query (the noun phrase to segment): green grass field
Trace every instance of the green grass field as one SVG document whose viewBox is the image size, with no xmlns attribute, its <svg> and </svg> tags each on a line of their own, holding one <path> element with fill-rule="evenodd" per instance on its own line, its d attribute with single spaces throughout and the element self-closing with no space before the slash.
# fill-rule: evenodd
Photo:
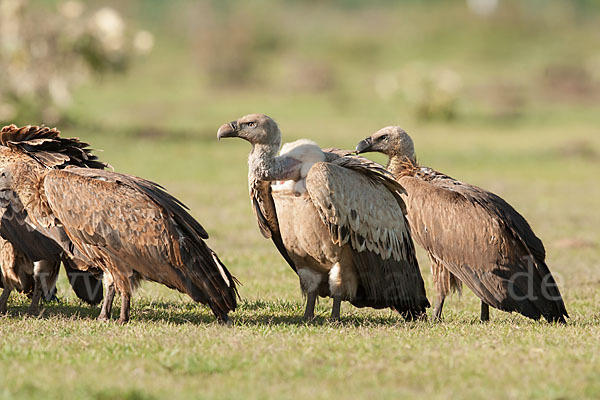
<svg viewBox="0 0 600 400">
<path fill-rule="evenodd" d="M 546 69 L 556 65 L 586 65 L 598 17 L 561 13 L 563 2 L 537 17 L 501 15 L 488 24 L 468 19 L 461 7 L 438 4 L 430 10 L 413 2 L 400 7 L 340 10 L 325 6 L 305 9 L 293 2 L 290 13 L 276 7 L 283 44 L 268 56 L 270 70 L 252 78 L 256 83 L 210 84 L 194 52 L 198 31 L 170 25 L 178 12 L 196 12 L 186 1 L 179 4 L 156 29 L 157 45 L 152 55 L 136 64 L 130 74 L 87 85 L 77 92 L 62 134 L 88 140 L 115 169 L 157 181 L 185 203 L 210 234 L 208 242 L 242 284 L 240 309 L 232 314 L 233 327 L 217 325 L 210 311 L 187 297 L 158 285 L 145 283 L 133 298 L 131 321 L 127 326 L 95 321 L 99 310 L 79 303 L 61 275 L 58 303 L 47 303 L 40 318 L 23 317 L 29 300 L 14 293 L 9 304 L 9 315 L 0 319 L 0 398 L 98 399 L 205 398 L 428 398 L 575 399 L 600 397 L 600 149 L 598 92 L 574 93 L 562 82 L 539 83 Z M 571 319 L 566 326 L 556 326 L 492 309 L 490 323 L 479 323 L 479 300 L 467 289 L 446 301 L 443 323 L 405 322 L 393 312 L 359 309 L 343 303 L 341 323 L 328 322 L 331 299 L 320 300 L 314 323 L 302 322 L 303 302 L 297 279 L 270 241 L 262 238 L 251 210 L 247 190 L 247 143 L 240 140 L 216 141 L 216 129 L 222 124 L 250 112 L 264 112 L 279 121 L 285 142 L 306 136 L 325 147 L 353 148 L 358 141 L 385 125 L 400 124 L 413 136 L 421 163 L 500 194 L 522 213 L 546 245 L 548 265 L 558 280 Z M 382 99 L 373 88 L 377 74 L 395 73 L 416 59 L 424 70 L 448 65 L 460 74 L 464 86 L 458 97 L 456 119 L 420 119 L 413 104 L 400 94 Z M 324 62 L 335 83 L 323 91 L 285 90 L 287 59 L 296 60 L 292 54 Z M 430 301 L 435 300 L 427 256 L 418 248 L 418 256 Z M 313 22 L 304 25 L 290 17 L 303 10 Z M 158 13 L 148 11 L 139 25 L 157 20 Z M 558 20 L 555 31 L 544 24 Z M 400 84 L 419 80 L 415 74 Z"/>
</svg>

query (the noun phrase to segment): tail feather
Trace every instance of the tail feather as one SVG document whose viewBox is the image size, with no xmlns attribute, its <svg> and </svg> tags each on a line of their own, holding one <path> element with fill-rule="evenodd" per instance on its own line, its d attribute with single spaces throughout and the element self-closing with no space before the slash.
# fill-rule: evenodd
<svg viewBox="0 0 600 400">
<path fill-rule="evenodd" d="M 350 302 L 357 307 L 391 308 L 403 315 L 407 319 L 413 319 L 424 314 L 430 305 L 426 295 L 424 284 L 418 268 L 416 258 L 410 257 L 406 260 L 397 261 L 392 258 L 383 260 L 375 253 L 369 251 L 353 252 L 354 262 L 359 279 L 356 297 Z"/>
<path fill-rule="evenodd" d="M 185 239 L 180 243 L 182 259 L 182 265 L 175 268 L 180 280 L 177 289 L 187 294 L 194 300 L 208 305 L 219 320 L 227 321 L 227 314 L 236 309 L 239 295 L 237 289 L 238 280 L 232 275 L 218 257 L 216 253 L 212 250 L 202 241 L 193 243 L 189 240 Z"/>
</svg>

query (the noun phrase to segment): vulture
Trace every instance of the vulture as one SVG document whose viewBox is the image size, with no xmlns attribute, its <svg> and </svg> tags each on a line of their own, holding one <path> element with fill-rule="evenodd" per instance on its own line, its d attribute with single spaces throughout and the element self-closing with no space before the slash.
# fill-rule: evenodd
<svg viewBox="0 0 600 400">
<path fill-rule="evenodd" d="M 43 268 L 43 265 L 34 266 L 34 263 L 24 254 L 16 250 L 9 241 L 0 238 L 0 287 L 4 288 L 0 300 L 0 314 L 5 314 L 7 311 L 7 304 L 11 291 L 14 290 L 33 296 L 34 292 L 34 268 Z M 48 278 L 41 285 L 42 289 L 47 289 L 42 293 L 46 296 L 51 296 L 56 275 L 39 273 L 35 275 L 42 278 Z M 30 313 L 36 308 L 40 298 L 32 300 L 30 307 Z M 58 266 L 55 268 L 51 268 L 49 272 L 58 272 Z M 35 292 L 36 295 L 41 296 L 42 292 Z"/>
<path fill-rule="evenodd" d="M 52 232 L 35 229 L 32 221 L 23 205 L 19 203 L 9 204 L 5 198 L 0 195 L 0 235 L 2 239 L 3 279 L 9 282 L 4 282 L 3 305 L 0 310 L 6 312 L 6 301 L 13 289 L 32 293 L 32 302 L 28 312 L 37 314 L 38 301 L 42 295 L 48 299 L 54 295 L 54 286 L 62 260 L 70 283 L 78 297 L 90 304 L 97 304 L 103 299 L 102 282 L 91 273 L 101 274 L 101 270 L 85 264 L 81 259 L 76 261 L 69 257 L 63 246 L 68 246 L 68 240 L 60 227 L 54 228 Z M 92 168 L 104 168 L 106 164 L 99 162 L 87 147 L 89 145 L 74 138 L 62 138 L 58 130 L 45 127 L 29 126 L 18 128 L 14 124 L 0 129 L 0 167 L 17 162 L 27 164 L 41 171 L 52 168 L 63 168 L 69 165 L 76 165 Z M 59 244 L 53 237 L 61 237 L 63 243 Z M 83 266 L 85 270 L 79 270 L 77 263 Z M 30 190 L 27 186 L 22 190 Z"/>
<path fill-rule="evenodd" d="M 534 233 L 525 218 L 499 196 L 475 186 L 457 180 L 417 163 L 413 142 L 409 135 L 399 127 L 391 126 L 382 129 L 357 144 L 356 153 L 379 152 L 389 156 L 387 168 L 406 191 L 402 194 L 408 209 L 408 218 L 414 238 L 427 252 L 430 258 L 433 277 L 438 295 L 433 317 L 440 320 L 445 297 L 454 290 L 460 290 L 462 283 L 469 287 L 481 300 L 481 321 L 489 321 L 489 306 L 508 312 L 517 312 L 527 317 L 537 320 L 543 317 L 550 322 L 564 322 L 568 315 L 557 285 L 545 261 L 545 251 L 543 243 Z"/>
<path fill-rule="evenodd" d="M 129 319 L 131 293 L 142 278 L 157 282 L 187 294 L 194 300 L 208 305 L 219 321 L 228 322 L 228 312 L 236 309 L 237 300 L 236 280 L 204 241 L 208 236 L 205 230 L 186 210 L 184 205 L 155 183 L 136 177 L 105 170 L 70 166 L 63 169 L 45 169 L 38 165 L 14 161 L 0 169 L 0 195 L 12 205 L 23 207 L 37 229 L 49 231 L 60 226 L 74 248 L 74 255 L 79 254 L 103 270 L 108 288 L 99 319 L 109 319 L 115 290 L 120 291 L 122 303 L 119 322 L 126 323 Z"/>
<path fill-rule="evenodd" d="M 356 307 L 392 308 L 408 319 L 422 317 L 429 305 L 403 208 L 404 204 L 399 193 L 402 189 L 383 168 L 361 157 L 349 157 L 336 150 L 322 150 L 313 142 L 304 140 L 284 146 L 282 155 L 277 155 L 281 141 L 281 132 L 274 120 L 263 114 L 252 114 L 221 126 L 217 134 L 218 138 L 237 137 L 251 142 L 252 150 L 249 156 L 249 187 L 251 201 L 262 235 L 271 238 L 286 261 L 298 275 L 301 289 L 306 296 L 305 320 L 314 319 L 314 307 L 318 296 L 333 298 L 332 319 L 339 320 L 341 301 L 348 301 Z"/>
</svg>

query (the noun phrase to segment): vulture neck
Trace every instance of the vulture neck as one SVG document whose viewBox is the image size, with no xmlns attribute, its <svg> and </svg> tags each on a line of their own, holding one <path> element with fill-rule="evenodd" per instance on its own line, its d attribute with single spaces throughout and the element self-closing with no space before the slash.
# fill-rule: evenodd
<svg viewBox="0 0 600 400">
<path fill-rule="evenodd" d="M 393 174 L 396 179 L 398 179 L 404 176 L 414 176 L 418 170 L 419 166 L 416 159 L 401 155 L 392 155 L 389 159 L 386 169 Z"/>
<path fill-rule="evenodd" d="M 285 167 L 281 157 L 277 157 L 277 153 L 280 145 L 276 144 L 267 145 L 263 144 L 254 144 L 248 160 L 249 166 L 249 176 L 265 181 L 272 181 L 281 179 L 280 177 L 285 174 Z"/>
</svg>

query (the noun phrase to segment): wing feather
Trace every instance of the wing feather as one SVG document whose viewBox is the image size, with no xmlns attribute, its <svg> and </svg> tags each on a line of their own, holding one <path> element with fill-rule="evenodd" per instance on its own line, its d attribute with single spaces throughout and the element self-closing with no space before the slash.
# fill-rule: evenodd
<svg viewBox="0 0 600 400">
<path fill-rule="evenodd" d="M 417 177 L 407 176 L 400 178 L 400 182 L 408 189 L 409 214 L 415 238 L 426 250 L 477 294 L 481 299 L 494 307 L 507 311 L 516 311 L 532 318 L 564 319 L 567 313 L 558 288 L 545 262 L 545 251 L 541 240 L 537 238 L 524 218 L 499 196 L 475 187 L 437 173 L 433 179 L 426 180 Z M 551 300 L 544 293 L 550 294 Z"/>
<path fill-rule="evenodd" d="M 235 279 L 216 258 L 203 240 L 207 235 L 202 226 L 186 212 L 183 205 L 157 185 L 143 179 L 108 171 L 77 168 L 69 168 L 62 170 L 53 170 L 48 173 L 44 181 L 45 194 L 52 210 L 78 248 L 91 259 L 108 258 L 115 268 L 121 268 L 125 265 L 146 278 L 179 290 L 191 296 L 194 300 L 208 303 L 216 314 L 221 315 L 236 308 L 237 293 Z"/>
<path fill-rule="evenodd" d="M 275 206 L 271 193 L 271 189 L 270 182 L 254 179 L 249 181 L 250 196 L 254 213 L 256 215 L 259 228 L 263 236 L 272 240 L 280 253 L 292 269 L 297 272 L 296 266 L 289 255 L 285 247 L 279 228 Z"/>
<path fill-rule="evenodd" d="M 361 285 L 353 304 L 357 306 L 384 307 L 392 307 L 407 316 L 413 317 L 422 314 L 429 305 L 425 292 L 424 283 L 420 273 L 408 224 L 402 208 L 399 204 L 402 200 L 399 194 L 402 188 L 385 174 L 381 175 L 377 169 L 371 169 L 360 160 L 353 160 L 348 157 L 342 157 L 332 162 L 317 163 L 310 170 L 306 178 L 307 190 L 323 222 L 328 227 L 333 242 L 341 246 L 348 244 L 353 250 L 353 257 Z"/>
</svg>

